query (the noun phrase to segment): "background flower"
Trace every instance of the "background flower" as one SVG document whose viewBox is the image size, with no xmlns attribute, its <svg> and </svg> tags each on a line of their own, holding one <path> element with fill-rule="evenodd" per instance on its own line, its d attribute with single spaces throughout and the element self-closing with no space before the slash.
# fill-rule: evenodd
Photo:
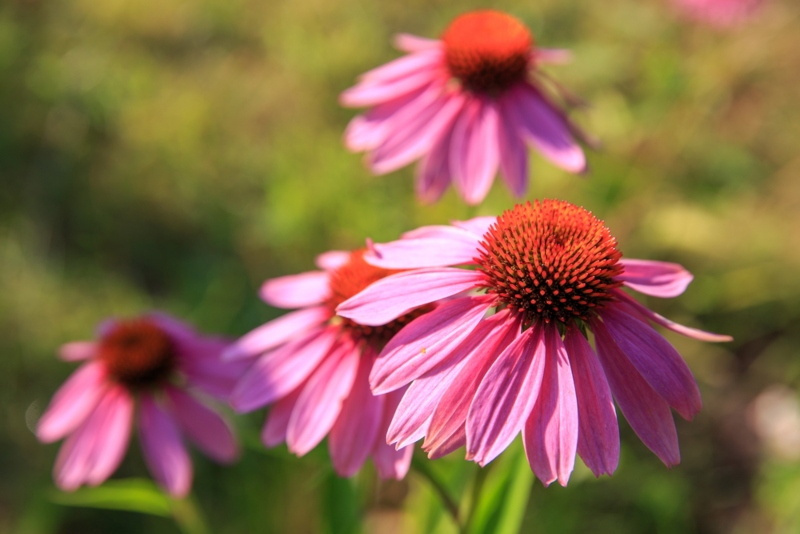
<svg viewBox="0 0 800 534">
<path fill-rule="evenodd" d="M 165 315 L 153 314 L 130 320 L 109 320 L 101 325 L 97 341 L 68 343 L 61 348 L 60 357 L 67 361 L 85 361 L 58 391 L 38 423 L 37 436 L 46 443 L 67 437 L 56 461 L 54 472 L 56 482 L 63 490 L 74 490 L 83 484 L 99 485 L 114 472 L 125 454 L 135 416 L 144 457 L 153 476 L 170 494 L 181 498 L 189 492 L 192 479 L 192 466 L 183 441 L 186 437 L 207 455 L 220 462 L 229 463 L 238 456 L 238 448 L 231 430 L 222 417 L 206 405 L 201 393 L 225 399 L 242 370 L 242 364 L 226 364 L 219 358 L 228 341 L 199 334 L 190 327 Z M 138 403 L 138 415 L 133 414 Z"/>
</svg>

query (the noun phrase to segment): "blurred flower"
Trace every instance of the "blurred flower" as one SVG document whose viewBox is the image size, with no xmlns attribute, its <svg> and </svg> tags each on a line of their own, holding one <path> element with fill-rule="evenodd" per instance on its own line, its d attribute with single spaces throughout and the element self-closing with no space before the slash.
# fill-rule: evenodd
<svg viewBox="0 0 800 534">
<path fill-rule="evenodd" d="M 351 151 L 368 151 L 368 166 L 375 174 L 386 174 L 421 158 L 417 171 L 417 194 L 425 203 L 438 200 L 451 181 L 467 203 L 478 204 L 485 198 L 499 168 L 509 188 L 517 196 L 525 195 L 528 179 L 526 141 L 555 164 L 571 172 L 584 172 L 586 165 L 584 153 L 574 139 L 574 129 L 565 116 L 546 96 L 537 77 L 539 64 L 565 62 L 569 56 L 568 51 L 536 48 L 530 33 L 518 19 L 498 11 L 482 10 L 460 15 L 444 32 L 440 41 L 405 35 L 398 36 L 396 46 L 408 55 L 362 75 L 357 85 L 343 92 L 340 98 L 341 104 L 351 107 L 372 107 L 369 111 L 354 118 L 345 132 L 345 143 Z"/>
<path fill-rule="evenodd" d="M 346 252 L 335 251 L 318 256 L 317 264 L 322 270 L 268 280 L 261 288 L 261 297 L 275 307 L 301 309 L 262 325 L 240 339 L 226 354 L 232 359 L 260 356 L 234 390 L 231 401 L 236 410 L 246 412 L 274 402 L 263 430 L 262 440 L 268 448 L 285 441 L 290 451 L 301 456 L 312 450 L 327 434 L 329 450 L 334 468 L 340 476 L 353 476 L 370 455 L 381 478 L 403 478 L 408 471 L 413 447 L 397 450 L 385 442 L 386 430 L 403 391 L 378 396 L 371 394 L 368 378 L 376 355 L 393 335 L 412 319 L 429 310 L 431 306 L 416 308 L 382 323 L 364 326 L 335 315 L 336 306 L 378 280 L 397 272 L 371 266 L 363 260 L 364 251 Z"/>
<path fill-rule="evenodd" d="M 719 27 L 730 27 L 745 21 L 753 16 L 761 5 L 764 0 L 675 0 L 676 7 L 683 13 L 690 18 Z"/>
<path fill-rule="evenodd" d="M 748 418 L 751 426 L 772 455 L 785 460 L 792 461 L 800 460 L 800 403 L 796 392 L 784 385 L 774 385 L 761 392 L 753 401 L 748 408 Z"/>
<path fill-rule="evenodd" d="M 701 409 L 701 396 L 691 372 L 675 349 L 647 323 L 653 322 L 684 335 L 708 341 L 726 341 L 730 338 L 677 325 L 644 307 L 621 290 L 622 285 L 659 298 L 681 295 L 693 276 L 677 264 L 623 259 L 609 230 L 587 210 L 556 199 L 517 206 L 498 217 L 483 217 L 447 226 L 423 227 L 392 243 L 376 245 L 364 259 L 383 268 L 412 269 L 379 281 L 338 307 L 339 315 L 367 324 L 383 323 L 431 300 L 458 296 L 408 325 L 393 338 L 377 358 L 370 377 L 373 392 L 382 394 L 409 386 L 389 427 L 388 440 L 402 446 L 425 436 L 423 448 L 436 458 L 466 444 L 467 458 L 484 465 L 501 453 L 521 430 L 530 466 L 542 483 L 567 483 L 577 452 L 595 475 L 614 472 L 619 460 L 619 436 L 613 397 L 637 435 L 669 467 L 680 462 L 677 434 L 669 406 L 689 420 Z M 587 330 L 593 333 L 596 351 L 587 343 Z M 476 270 L 460 269 L 451 265 L 475 266 Z"/>
<path fill-rule="evenodd" d="M 220 355 L 229 342 L 220 338 L 203 336 L 187 325 L 165 315 L 156 313 L 129 320 L 109 320 L 100 325 L 98 341 L 72 342 L 61 347 L 60 357 L 67 361 L 86 361 L 58 391 L 38 423 L 37 435 L 42 442 L 52 442 L 69 435 L 58 454 L 54 470 L 56 485 L 65 490 L 74 490 L 83 484 L 98 485 L 108 478 L 119 464 L 127 448 L 137 399 L 139 406 L 137 425 L 145 460 L 155 479 L 173 496 L 182 497 L 191 489 L 192 467 L 183 439 L 187 438 L 211 458 L 221 462 L 231 462 L 238 456 L 238 447 L 232 432 L 226 422 L 201 399 L 203 393 L 225 400 L 244 368 L 243 364 L 222 362 Z"/>
</svg>

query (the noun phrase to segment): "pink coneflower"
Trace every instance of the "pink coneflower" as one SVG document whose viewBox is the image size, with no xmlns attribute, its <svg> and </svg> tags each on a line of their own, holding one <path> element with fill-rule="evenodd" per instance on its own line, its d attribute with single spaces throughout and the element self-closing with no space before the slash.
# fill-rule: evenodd
<svg viewBox="0 0 800 534">
<path fill-rule="evenodd" d="M 458 16 L 437 41 L 401 34 L 396 41 L 397 47 L 408 55 L 362 75 L 358 84 L 342 93 L 340 102 L 348 107 L 371 107 L 369 111 L 354 118 L 345 132 L 345 143 L 351 151 L 368 151 L 367 161 L 372 172 L 383 175 L 421 158 L 417 171 L 416 192 L 424 202 L 437 201 L 451 182 L 468 204 L 479 204 L 488 193 L 498 168 L 511 191 L 518 196 L 524 195 L 528 181 L 527 142 L 555 164 L 571 172 L 582 172 L 587 168 L 584 153 L 574 138 L 572 127 L 563 113 L 548 99 L 536 77 L 540 64 L 565 62 L 569 55 L 567 51 L 537 48 L 529 31 L 518 19 L 498 11 L 482 10 Z"/>
<path fill-rule="evenodd" d="M 226 463 L 234 460 L 238 454 L 238 447 L 230 428 L 221 416 L 206 405 L 203 394 L 225 399 L 243 369 L 242 365 L 222 362 L 221 355 L 228 342 L 219 338 L 203 336 L 188 326 L 163 314 L 151 314 L 135 319 L 106 321 L 99 327 L 99 340 L 67 343 L 60 350 L 61 358 L 68 361 L 86 361 L 58 391 L 38 423 L 37 436 L 42 442 L 52 442 L 69 435 L 59 452 L 54 469 L 55 482 L 62 489 L 71 491 L 84 484 L 99 485 L 117 468 L 127 448 L 136 405 L 138 400 L 137 424 L 144 458 L 153 476 L 163 488 L 176 497 L 184 496 L 190 489 L 192 478 L 192 465 L 183 441 L 186 437 L 211 458 Z"/>
<path fill-rule="evenodd" d="M 752 18 L 763 3 L 763 0 L 675 0 L 676 7 L 685 15 L 695 20 L 722 28 L 734 26 Z"/>
<path fill-rule="evenodd" d="M 372 266 L 363 261 L 364 251 L 338 252 L 322 254 L 316 263 L 322 270 L 268 280 L 262 287 L 261 296 L 268 304 L 283 308 L 303 308 L 265 324 L 242 337 L 228 352 L 230 359 L 260 356 L 232 393 L 231 402 L 236 411 L 246 412 L 274 402 L 262 433 L 262 440 L 268 448 L 286 441 L 290 451 L 301 456 L 312 450 L 327 434 L 329 451 L 335 471 L 342 476 L 351 476 L 359 470 L 367 458 L 371 456 L 380 477 L 400 479 L 408 472 L 413 447 L 398 449 L 385 443 L 386 430 L 402 394 L 402 390 L 385 395 L 372 395 L 368 379 L 376 355 L 393 335 L 410 321 L 432 308 L 428 305 L 408 311 L 385 322 L 364 326 L 335 315 L 336 306 L 378 280 L 397 272 Z"/>
<path fill-rule="evenodd" d="M 383 268 L 412 269 L 379 281 L 338 307 L 339 315 L 367 324 L 384 322 L 435 299 L 456 297 L 414 321 L 394 336 L 376 360 L 370 378 L 374 393 L 387 393 L 410 384 L 389 427 L 388 441 L 404 445 L 425 436 L 424 448 L 435 458 L 466 444 L 467 458 L 484 465 L 501 453 L 521 430 L 531 469 L 545 485 L 557 480 L 565 486 L 572 470 L 576 451 L 596 476 L 616 470 L 619 453 L 619 435 L 612 395 L 638 437 L 669 467 L 679 463 L 678 439 L 670 407 L 689 420 L 701 409 L 700 394 L 692 374 L 675 349 L 647 323 L 654 322 L 679 333 L 707 341 L 725 341 L 731 338 L 680 326 L 645 308 L 622 290 L 623 285 L 652 296 L 673 297 L 681 294 L 693 277 L 678 264 L 622 259 L 615 240 L 603 223 L 586 210 L 563 201 L 549 200 L 519 205 L 497 217 L 484 217 L 448 226 L 423 227 L 394 242 L 377 245 L 364 259 Z M 587 333 L 592 332 L 596 351 L 587 340 Z M 475 266 L 475 270 L 447 267 L 454 265 Z"/>
</svg>

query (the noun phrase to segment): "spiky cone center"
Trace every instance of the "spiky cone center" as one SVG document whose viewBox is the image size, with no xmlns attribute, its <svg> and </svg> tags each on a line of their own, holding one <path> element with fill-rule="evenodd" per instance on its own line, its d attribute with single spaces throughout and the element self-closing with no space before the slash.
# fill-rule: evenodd
<svg viewBox="0 0 800 534">
<path fill-rule="evenodd" d="M 504 13 L 491 10 L 480 10 L 467 13 L 458 17 L 446 28 L 441 37 L 444 44 L 446 65 L 452 77 L 457 78 L 467 90 L 487 94 L 496 94 L 525 79 L 529 66 L 531 53 L 534 42 L 531 34 L 521 21 Z"/>
<path fill-rule="evenodd" d="M 104 335 L 99 342 L 98 357 L 105 365 L 110 378 L 132 389 L 151 388 L 160 385 L 169 380 L 176 366 L 177 358 L 174 344 L 170 337 L 159 326 L 149 319 L 133 319 L 116 323 L 109 332 Z"/>
<path fill-rule="evenodd" d="M 330 289 L 331 295 L 328 304 L 333 311 L 341 303 L 365 289 L 374 282 L 402 271 L 385 269 L 370 265 L 364 259 L 365 250 L 361 249 L 351 253 L 349 261 L 332 272 L 330 276 Z M 414 319 L 431 310 L 432 306 L 423 306 L 410 311 L 385 325 L 373 326 L 361 325 L 350 319 L 337 316 L 333 319 L 354 341 L 369 344 L 378 351 L 401 329 Z"/>
<path fill-rule="evenodd" d="M 548 323 L 554 320 L 564 323 L 577 319 L 586 321 L 613 298 L 611 291 L 623 283 L 615 278 L 624 272 L 615 238 L 600 220 L 585 209 L 560 200 L 545 200 L 519 205 L 504 212 L 483 236 L 478 260 L 479 268 L 484 273 L 487 292 L 496 295 L 500 304 L 525 315 L 525 324 L 541 321 Z"/>
</svg>

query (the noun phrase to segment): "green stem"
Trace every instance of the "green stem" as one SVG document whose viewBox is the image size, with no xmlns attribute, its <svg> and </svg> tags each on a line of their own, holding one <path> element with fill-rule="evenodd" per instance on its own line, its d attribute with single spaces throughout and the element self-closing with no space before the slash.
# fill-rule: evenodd
<svg viewBox="0 0 800 534">
<path fill-rule="evenodd" d="M 209 530 L 207 526 L 200 510 L 190 494 L 186 498 L 172 501 L 172 516 L 181 531 L 185 534 L 208 534 Z"/>
<path fill-rule="evenodd" d="M 464 533 L 465 531 L 461 524 L 458 505 L 452 497 L 443 482 L 433 472 L 426 461 L 421 460 L 416 455 L 412 457 L 412 467 L 421 477 L 425 478 L 432 488 L 438 495 L 444 507 L 451 517 L 458 528 L 459 532 Z"/>
<path fill-rule="evenodd" d="M 475 475 L 472 486 L 469 511 L 464 525 L 463 532 L 467 533 L 471 532 L 476 512 L 479 506 L 481 493 L 489 471 L 490 464 L 482 468 L 479 468 Z"/>
</svg>

